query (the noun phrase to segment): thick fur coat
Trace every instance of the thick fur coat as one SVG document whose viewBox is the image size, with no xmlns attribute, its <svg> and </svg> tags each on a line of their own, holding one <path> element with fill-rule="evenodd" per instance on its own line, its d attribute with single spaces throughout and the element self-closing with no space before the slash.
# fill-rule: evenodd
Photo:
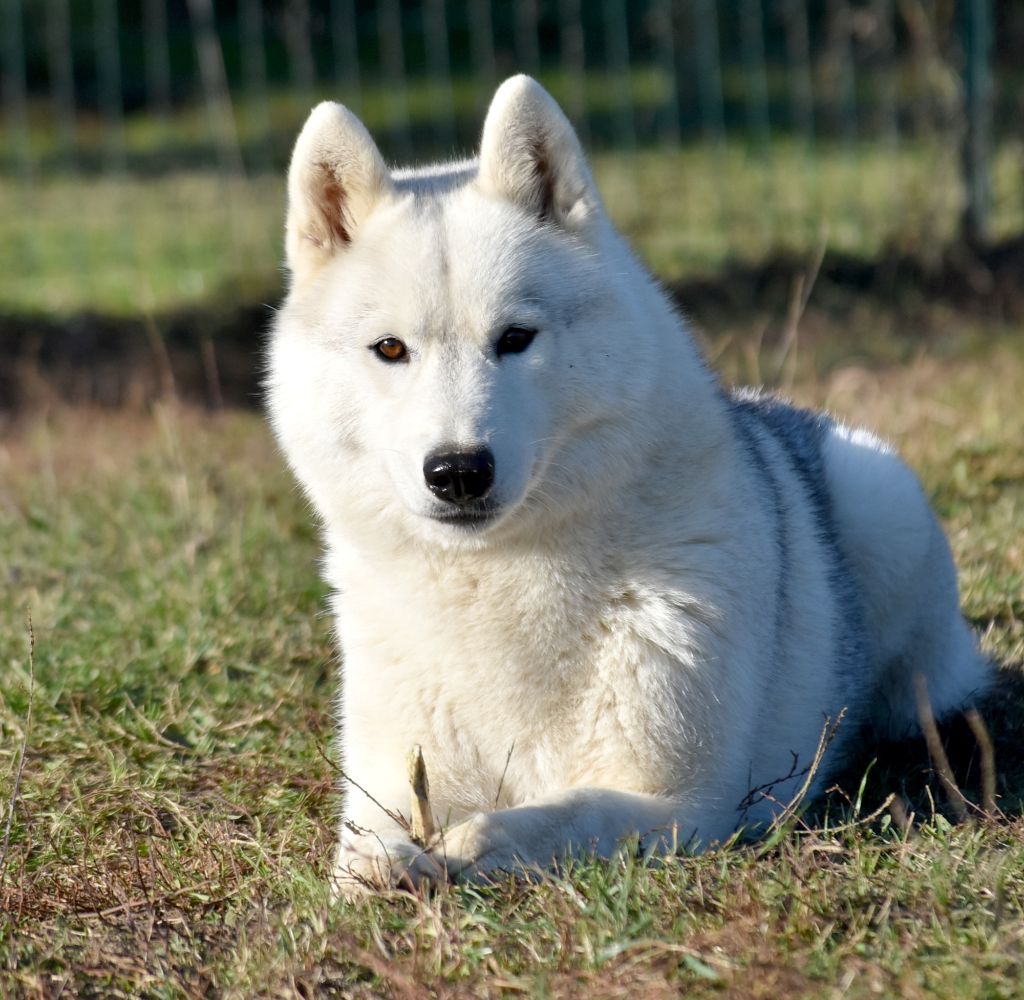
<svg viewBox="0 0 1024 1000">
<path fill-rule="evenodd" d="M 609 853 L 630 836 L 650 848 L 708 844 L 766 823 L 799 787 L 825 727 L 846 713 L 811 790 L 821 787 L 853 735 L 866 726 L 899 735 L 915 726 L 913 676 L 923 674 L 936 712 L 952 711 L 987 685 L 988 670 L 960 614 L 951 552 L 912 472 L 877 438 L 754 392 L 729 392 L 712 375 L 678 315 L 608 221 L 575 133 L 558 107 L 536 81 L 518 76 L 499 87 L 486 117 L 478 161 L 390 171 L 361 123 L 340 104 L 315 108 L 296 144 L 288 181 L 287 256 L 292 288 L 274 326 L 269 368 L 269 409 L 278 440 L 321 520 L 341 654 L 338 742 L 345 779 L 335 878 L 340 892 L 550 864 L 570 854 Z M 424 749 L 437 837 L 425 847 L 412 843 L 400 816 L 409 814 L 408 755 L 414 744 Z"/>
</svg>

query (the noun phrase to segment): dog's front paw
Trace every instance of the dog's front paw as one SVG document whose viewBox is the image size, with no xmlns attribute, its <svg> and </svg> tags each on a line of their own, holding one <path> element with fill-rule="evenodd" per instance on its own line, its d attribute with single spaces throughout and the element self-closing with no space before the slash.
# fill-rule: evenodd
<svg viewBox="0 0 1024 1000">
<path fill-rule="evenodd" d="M 500 811 L 492 813 L 479 813 L 446 831 L 434 850 L 443 862 L 450 878 L 462 881 L 483 881 L 490 873 L 520 871 L 532 866 L 532 860 L 517 846 L 515 834 L 503 820 L 505 813 Z"/>
<path fill-rule="evenodd" d="M 414 892 L 431 888 L 448 881 L 444 867 L 430 852 L 410 842 L 396 838 L 384 838 L 371 834 L 345 837 L 339 848 L 331 875 L 332 895 L 337 899 L 356 899 L 392 888 L 399 888 Z"/>
</svg>

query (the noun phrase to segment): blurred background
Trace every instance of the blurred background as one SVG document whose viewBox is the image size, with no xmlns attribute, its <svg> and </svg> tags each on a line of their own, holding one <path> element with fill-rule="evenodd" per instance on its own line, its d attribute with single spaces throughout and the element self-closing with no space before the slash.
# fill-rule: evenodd
<svg viewBox="0 0 1024 1000">
<path fill-rule="evenodd" d="M 283 179 L 291 144 L 312 104 L 325 98 L 340 100 L 358 112 L 392 162 L 472 155 L 492 89 L 506 76 L 521 70 L 536 75 L 570 114 L 591 154 L 609 211 L 656 273 L 700 319 L 715 303 L 792 298 L 794 275 L 877 294 L 971 297 L 1004 314 L 1014 313 L 1024 276 L 1024 0 L 524 0 L 509 4 L 482 0 L 0 0 L 0 409 L 49 390 L 80 400 L 117 403 L 171 389 L 213 403 L 255 400 L 259 341 L 282 290 Z"/>
</svg>

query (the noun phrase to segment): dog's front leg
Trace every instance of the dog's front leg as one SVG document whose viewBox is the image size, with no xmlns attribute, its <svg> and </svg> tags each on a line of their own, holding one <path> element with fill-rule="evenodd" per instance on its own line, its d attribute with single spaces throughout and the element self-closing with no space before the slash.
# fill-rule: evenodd
<svg viewBox="0 0 1024 1000">
<path fill-rule="evenodd" d="M 390 888 L 416 889 L 445 881 L 448 875 L 431 850 L 415 842 L 411 825 L 396 804 L 402 800 L 403 791 L 408 802 L 408 789 L 403 789 L 399 771 L 397 767 L 382 774 L 365 769 L 375 780 L 373 784 L 380 798 L 366 791 L 361 783 L 350 782 L 345 805 L 345 815 L 340 823 L 337 849 L 332 875 L 335 896 L 351 898 Z"/>
<path fill-rule="evenodd" d="M 637 836 L 645 850 L 663 851 L 687 844 L 695 829 L 678 802 L 656 796 L 598 788 L 577 788 L 534 800 L 509 809 L 475 815 L 447 831 L 434 851 L 443 861 L 451 878 L 470 879 L 498 870 L 508 871 L 548 869 L 569 857 L 610 857 L 621 841 Z"/>
<path fill-rule="evenodd" d="M 411 842 L 405 832 L 396 830 L 390 833 L 356 832 L 343 826 L 331 876 L 332 890 L 335 897 L 352 899 L 390 888 L 401 888 L 414 891 L 424 886 L 434 885 L 446 881 L 445 869 L 437 857 L 428 850 Z"/>
</svg>

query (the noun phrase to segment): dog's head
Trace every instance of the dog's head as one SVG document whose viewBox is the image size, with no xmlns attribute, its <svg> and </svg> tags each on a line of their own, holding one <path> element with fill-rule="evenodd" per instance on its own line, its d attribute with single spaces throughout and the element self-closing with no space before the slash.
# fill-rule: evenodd
<svg viewBox="0 0 1024 1000">
<path fill-rule="evenodd" d="M 487 537 L 499 527 L 567 514 L 615 481 L 617 454 L 627 461 L 629 448 L 617 446 L 622 420 L 639 406 L 658 364 L 650 310 L 652 286 L 609 225 L 576 134 L 555 102 L 535 81 L 520 75 L 500 86 L 487 113 L 478 160 L 419 170 L 390 171 L 361 122 L 341 105 L 326 103 L 315 108 L 297 141 L 288 178 L 287 259 L 293 284 L 276 326 L 269 381 L 272 417 L 291 463 L 328 521 L 351 519 L 353 510 L 406 526 L 404 534 L 455 544 Z"/>
</svg>

